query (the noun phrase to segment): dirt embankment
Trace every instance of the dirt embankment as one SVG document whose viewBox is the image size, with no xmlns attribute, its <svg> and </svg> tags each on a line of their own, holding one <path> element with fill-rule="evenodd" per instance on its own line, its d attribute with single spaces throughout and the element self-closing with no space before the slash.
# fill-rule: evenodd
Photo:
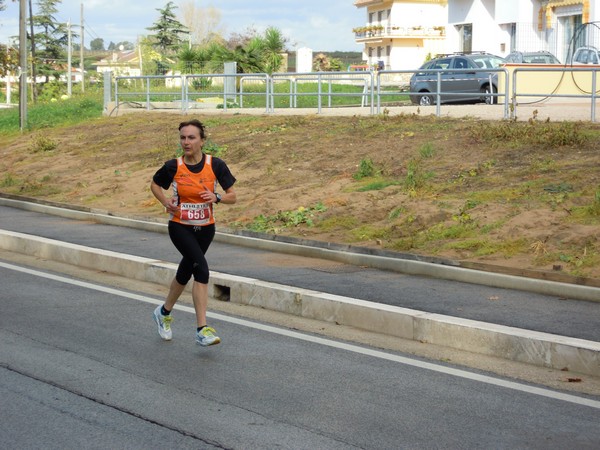
<svg viewBox="0 0 600 450">
<path fill-rule="evenodd" d="M 551 123 L 530 124 L 505 122 L 505 129 L 476 119 L 440 119 L 410 115 L 366 117 L 286 116 L 232 114 L 198 117 L 207 124 L 210 137 L 209 147 L 225 159 L 237 178 L 238 204 L 218 206 L 218 222 L 222 228 L 251 228 L 262 232 L 453 259 L 464 264 L 488 265 L 527 274 L 529 270 L 546 277 L 580 277 L 597 284 L 600 279 L 600 157 L 597 125 L 582 122 L 573 127 L 546 131 L 546 136 L 565 135 L 564 143 L 535 140 L 545 132 L 540 127 L 561 127 Z M 153 113 L 99 119 L 85 124 L 2 138 L 0 192 L 107 210 L 115 214 L 164 219 L 163 212 L 148 189 L 153 174 L 165 160 L 173 158 L 178 146 L 177 124 L 188 117 L 177 114 Z M 528 127 L 530 135 L 515 139 L 517 126 Z M 490 140 L 486 127 L 498 127 L 496 138 Z M 577 145 L 567 138 L 573 133 L 584 138 Z"/>
</svg>

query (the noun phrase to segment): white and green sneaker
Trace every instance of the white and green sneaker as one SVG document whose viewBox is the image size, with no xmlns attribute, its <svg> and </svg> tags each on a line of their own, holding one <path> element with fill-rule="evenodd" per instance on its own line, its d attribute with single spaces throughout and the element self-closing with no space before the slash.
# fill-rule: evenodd
<svg viewBox="0 0 600 450">
<path fill-rule="evenodd" d="M 154 320 L 158 327 L 158 332 L 161 338 L 168 341 L 172 339 L 172 333 L 171 326 L 172 318 L 170 314 L 166 316 L 162 315 L 161 310 L 162 306 L 160 305 L 153 311 L 153 316 Z"/>
<path fill-rule="evenodd" d="M 209 346 L 219 344 L 221 340 L 215 333 L 217 332 L 211 327 L 206 326 L 196 333 L 196 341 L 198 345 L 205 346 Z"/>
</svg>

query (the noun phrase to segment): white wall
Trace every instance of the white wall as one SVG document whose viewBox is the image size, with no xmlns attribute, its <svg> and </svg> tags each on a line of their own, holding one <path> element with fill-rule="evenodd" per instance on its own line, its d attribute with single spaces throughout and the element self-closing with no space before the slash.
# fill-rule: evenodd
<svg viewBox="0 0 600 450">
<path fill-rule="evenodd" d="M 420 26 L 424 29 L 447 25 L 447 7 L 434 3 L 416 3 L 394 2 L 394 4 L 379 4 L 365 8 L 365 20 L 368 25 L 370 13 L 374 16 L 373 23 L 378 24 L 378 12 L 383 10 L 381 25 L 388 26 L 395 26 L 404 28 L 408 33 L 413 26 Z M 381 58 L 389 64 L 388 68 L 392 70 L 410 70 L 420 67 L 428 54 L 445 53 L 445 39 L 429 39 L 422 37 L 404 37 L 398 39 L 394 39 L 391 45 L 390 55 L 386 55 Z M 368 43 L 363 50 L 363 60 L 368 61 Z M 379 58 L 373 56 L 370 63 L 376 63 Z M 381 44 L 385 49 L 390 43 L 386 41 Z M 392 9 L 389 19 L 387 15 L 387 9 Z M 372 42 L 375 55 L 377 44 Z"/>
<path fill-rule="evenodd" d="M 404 3 L 395 3 L 391 12 L 390 23 L 396 25 L 408 27 L 419 25 L 424 27 L 441 26 L 447 24 L 447 13 L 446 8 L 438 4 L 432 4 L 420 3 L 416 4 Z M 376 11 L 378 7 L 371 7 L 368 11 Z"/>
<path fill-rule="evenodd" d="M 495 54 L 500 54 L 501 50 L 500 43 L 506 41 L 506 32 L 502 30 L 495 20 L 495 0 L 457 0 L 449 2 L 448 11 L 448 18 L 449 24 L 447 28 L 447 39 L 449 51 L 460 51 L 460 36 L 455 26 L 465 24 L 471 24 L 473 32 L 472 39 L 472 51 L 484 51 Z"/>
</svg>

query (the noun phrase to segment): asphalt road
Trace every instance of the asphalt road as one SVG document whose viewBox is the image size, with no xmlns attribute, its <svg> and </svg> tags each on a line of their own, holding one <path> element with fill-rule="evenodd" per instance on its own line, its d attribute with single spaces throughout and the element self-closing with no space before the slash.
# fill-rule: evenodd
<svg viewBox="0 0 600 450">
<path fill-rule="evenodd" d="M 310 258 L 279 254 L 246 247 L 214 242 L 206 255 L 212 271 L 236 275 L 380 303 L 486 322 L 600 342 L 600 328 L 598 324 L 598 310 L 600 306 L 597 302 L 573 300 L 510 289 L 504 289 L 398 273 Z M 135 229 L 67 219 L 0 205 L 0 228 L 72 243 L 175 263 L 179 261 L 179 255 L 171 243 L 167 235 Z"/>
<path fill-rule="evenodd" d="M 0 342 L 1 448 L 79 449 L 84 448 L 237 448 L 333 449 L 464 448 L 560 448 L 595 449 L 600 441 L 600 403 L 597 398 L 567 394 L 482 373 L 418 359 L 401 353 L 380 350 L 298 332 L 224 314 L 211 313 L 210 320 L 224 340 L 220 346 L 198 349 L 193 341 L 194 317 L 191 307 L 182 306 L 175 311 L 173 342 L 160 341 L 150 314 L 160 299 L 136 290 L 124 290 L 4 262 L 0 266 L 1 291 Z"/>
</svg>

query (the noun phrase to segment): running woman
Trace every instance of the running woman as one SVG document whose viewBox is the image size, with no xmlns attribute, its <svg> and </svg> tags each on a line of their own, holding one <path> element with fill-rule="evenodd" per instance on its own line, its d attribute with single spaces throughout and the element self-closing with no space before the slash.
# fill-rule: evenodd
<svg viewBox="0 0 600 450">
<path fill-rule="evenodd" d="M 237 201 L 233 186 L 236 180 L 223 160 L 204 153 L 203 148 L 206 141 L 205 125 L 195 119 L 179 124 L 180 142 L 184 156 L 167 161 L 155 174 L 151 183 L 151 190 L 153 194 L 171 216 L 168 225 L 169 236 L 174 245 L 181 254 L 182 258 L 175 276 L 170 285 L 168 294 L 163 305 L 157 307 L 153 313 L 160 337 L 167 341 L 172 339 L 172 310 L 188 282 L 193 277 L 192 297 L 197 320 L 196 341 L 201 346 L 215 345 L 221 342 L 214 328 L 207 325 L 206 314 L 208 302 L 208 291 L 209 269 L 205 255 L 215 235 L 214 204 L 233 204 Z M 165 192 L 172 186 L 173 194 L 170 198 Z M 217 184 L 223 189 L 223 194 L 217 193 Z"/>
</svg>

